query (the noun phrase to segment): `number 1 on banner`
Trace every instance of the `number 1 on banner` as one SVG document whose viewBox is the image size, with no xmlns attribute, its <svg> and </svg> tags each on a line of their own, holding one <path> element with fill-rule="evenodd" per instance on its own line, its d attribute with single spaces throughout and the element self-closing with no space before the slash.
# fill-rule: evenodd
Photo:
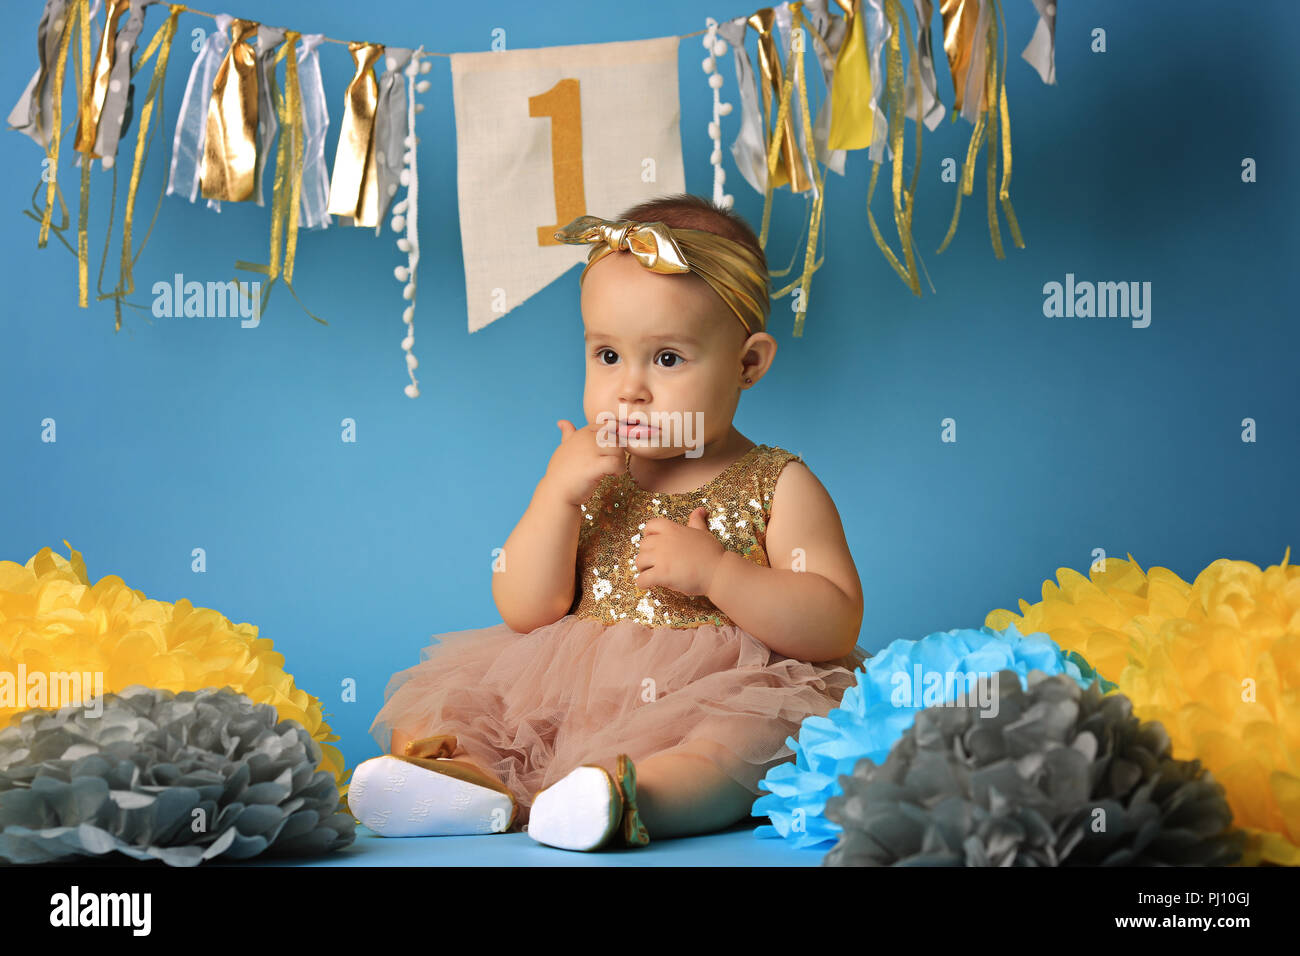
<svg viewBox="0 0 1300 956">
<path fill-rule="evenodd" d="M 551 145 L 554 203 L 559 223 L 537 227 L 539 246 L 561 245 L 552 235 L 559 229 L 586 213 L 582 153 L 582 137 L 579 80 L 571 78 L 560 81 L 545 93 L 529 97 L 529 117 L 551 117 Z"/>
</svg>

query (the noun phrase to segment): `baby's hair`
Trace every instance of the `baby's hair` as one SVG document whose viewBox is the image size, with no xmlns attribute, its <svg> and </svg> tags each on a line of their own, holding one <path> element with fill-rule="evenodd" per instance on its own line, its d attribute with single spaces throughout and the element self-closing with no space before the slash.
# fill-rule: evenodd
<svg viewBox="0 0 1300 956">
<path fill-rule="evenodd" d="M 619 218 L 643 222 L 662 222 L 671 228 L 682 228 L 706 231 L 740 243 L 751 249 L 763 265 L 763 278 L 767 279 L 767 266 L 765 254 L 756 234 L 744 218 L 732 210 L 719 207 L 710 200 L 696 195 L 683 193 L 658 197 L 632 207 L 621 214 Z"/>
</svg>

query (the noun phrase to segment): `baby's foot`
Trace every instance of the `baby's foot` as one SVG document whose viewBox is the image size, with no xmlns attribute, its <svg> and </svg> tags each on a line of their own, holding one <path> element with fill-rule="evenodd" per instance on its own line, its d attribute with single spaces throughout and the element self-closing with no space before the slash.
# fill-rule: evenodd
<svg viewBox="0 0 1300 956">
<path fill-rule="evenodd" d="M 432 759 L 387 755 L 367 760 L 357 767 L 348 788 L 347 801 L 353 815 L 363 824 L 379 835 L 389 837 L 462 835 L 506 832 L 513 824 L 517 810 L 513 796 L 500 782 L 492 779 L 472 764 L 447 758 Z"/>
<path fill-rule="evenodd" d="M 584 765 L 576 768 L 558 782 L 538 793 L 531 808 L 527 833 L 537 842 L 563 849 L 586 851 L 617 845 L 633 847 L 649 844 L 649 838 L 636 807 L 635 772 L 631 759 L 620 753 L 618 760 L 618 779 L 598 765 Z"/>
</svg>

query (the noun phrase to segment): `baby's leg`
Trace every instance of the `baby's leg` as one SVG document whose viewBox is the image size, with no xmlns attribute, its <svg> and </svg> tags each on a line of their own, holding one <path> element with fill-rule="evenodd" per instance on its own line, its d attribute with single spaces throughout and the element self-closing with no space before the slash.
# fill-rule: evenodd
<svg viewBox="0 0 1300 956">
<path fill-rule="evenodd" d="M 658 754 L 635 763 L 637 807 L 651 840 L 716 832 L 749 817 L 756 795 L 722 772 L 710 757 L 711 747 L 702 741 L 669 753 Z"/>
</svg>

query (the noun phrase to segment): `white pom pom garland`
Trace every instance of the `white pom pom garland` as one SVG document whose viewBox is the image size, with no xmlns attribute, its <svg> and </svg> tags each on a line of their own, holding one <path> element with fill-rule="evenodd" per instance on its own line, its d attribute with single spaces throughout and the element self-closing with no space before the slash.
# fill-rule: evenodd
<svg viewBox="0 0 1300 956">
<path fill-rule="evenodd" d="M 731 113 L 733 104 L 721 100 L 719 92 L 724 82 L 722 74 L 717 71 L 717 58 L 725 55 L 729 49 L 726 41 L 717 34 L 717 21 L 710 16 L 706 21 L 706 32 L 701 43 L 708 54 L 702 62 L 703 71 L 708 75 L 708 83 L 713 92 L 713 118 L 706 129 L 714 147 L 710 154 L 710 162 L 714 169 L 713 201 L 723 208 L 730 208 L 734 200 L 733 196 L 724 192 L 725 173 L 722 167 L 721 128 L 720 118 Z"/>
</svg>

